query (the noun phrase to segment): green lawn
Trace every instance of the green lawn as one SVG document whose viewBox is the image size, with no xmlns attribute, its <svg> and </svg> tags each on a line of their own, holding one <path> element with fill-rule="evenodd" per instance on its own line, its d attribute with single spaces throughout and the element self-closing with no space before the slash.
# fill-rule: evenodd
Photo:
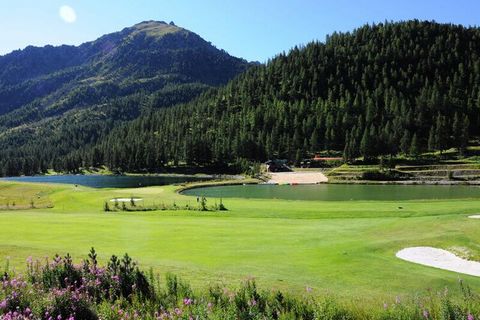
<svg viewBox="0 0 480 320">
<path fill-rule="evenodd" d="M 286 289 L 301 294 L 307 285 L 319 293 L 328 292 L 339 296 L 375 299 L 391 299 L 397 295 L 414 295 L 430 288 L 440 290 L 447 286 L 453 291 L 457 290 L 459 277 L 480 292 L 480 278 L 466 276 L 409 263 L 395 258 L 395 252 L 403 247 L 425 245 L 448 249 L 457 247 L 469 249 L 473 258 L 480 260 L 480 220 L 466 219 L 466 215 L 480 212 L 480 200 L 416 201 L 389 202 L 365 201 L 331 202 L 228 199 L 223 202 L 230 211 L 205 213 L 189 211 L 127 212 L 103 213 L 103 201 L 116 197 L 140 197 L 145 199 L 145 203 L 196 204 L 196 198 L 176 194 L 174 186 L 133 189 L 94 189 L 64 185 L 42 185 L 0 182 L 0 197 L 13 198 L 19 189 L 24 194 L 40 194 L 54 204 L 53 209 L 0 210 L 0 258 L 10 257 L 10 265 L 23 272 L 27 256 L 42 259 L 46 256 L 69 253 L 78 258 L 84 258 L 91 246 L 95 247 L 101 259 L 106 259 L 112 254 L 120 255 L 127 251 L 145 268 L 152 267 L 159 273 L 171 271 L 190 281 L 196 288 L 219 282 L 233 287 L 246 277 L 255 277 L 262 288 Z"/>
</svg>

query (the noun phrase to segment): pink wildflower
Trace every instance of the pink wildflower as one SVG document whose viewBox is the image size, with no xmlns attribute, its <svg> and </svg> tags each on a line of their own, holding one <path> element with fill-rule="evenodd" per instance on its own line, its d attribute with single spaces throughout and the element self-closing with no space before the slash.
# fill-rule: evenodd
<svg viewBox="0 0 480 320">
<path fill-rule="evenodd" d="M 429 314 L 428 310 L 423 310 L 423 316 L 426 320 L 427 319 L 429 318 Z"/>
</svg>

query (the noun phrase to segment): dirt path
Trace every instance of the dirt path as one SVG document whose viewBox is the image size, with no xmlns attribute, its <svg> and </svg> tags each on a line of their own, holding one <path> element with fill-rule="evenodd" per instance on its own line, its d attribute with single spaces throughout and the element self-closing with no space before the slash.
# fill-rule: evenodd
<svg viewBox="0 0 480 320">
<path fill-rule="evenodd" d="M 327 182 L 328 178 L 324 174 L 320 172 L 279 172 L 275 173 L 270 173 L 271 178 L 267 183 L 278 184 L 314 184 Z"/>
</svg>

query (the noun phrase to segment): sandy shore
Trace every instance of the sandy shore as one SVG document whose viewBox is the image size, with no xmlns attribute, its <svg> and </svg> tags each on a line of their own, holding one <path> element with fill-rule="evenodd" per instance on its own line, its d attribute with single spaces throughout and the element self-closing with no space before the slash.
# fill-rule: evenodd
<svg viewBox="0 0 480 320">
<path fill-rule="evenodd" d="M 326 182 L 329 180 L 323 173 L 319 172 L 277 172 L 275 173 L 270 173 L 271 178 L 267 183 L 278 184 L 314 184 Z"/>
<path fill-rule="evenodd" d="M 445 250 L 431 247 L 412 247 L 403 249 L 397 252 L 396 256 L 401 259 L 427 266 L 451 271 L 474 276 L 480 276 L 480 262 L 471 261 L 461 258 L 450 252 Z"/>
</svg>

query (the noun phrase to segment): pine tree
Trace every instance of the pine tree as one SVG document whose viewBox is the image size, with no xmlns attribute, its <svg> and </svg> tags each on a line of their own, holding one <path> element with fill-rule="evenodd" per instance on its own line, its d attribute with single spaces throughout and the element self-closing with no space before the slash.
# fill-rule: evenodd
<svg viewBox="0 0 480 320">
<path fill-rule="evenodd" d="M 435 131 L 436 131 L 434 126 L 433 125 L 430 129 L 429 133 L 428 142 L 428 150 L 431 151 L 435 151 L 437 148 L 436 142 Z"/>
<path fill-rule="evenodd" d="M 403 154 L 408 154 L 411 146 L 411 136 L 409 131 L 407 130 L 405 130 L 404 134 L 401 140 L 401 143 L 400 148 Z"/>
<path fill-rule="evenodd" d="M 420 148 L 418 142 L 417 134 L 415 132 L 412 138 L 409 150 L 409 154 L 414 157 L 418 157 Z"/>
</svg>

